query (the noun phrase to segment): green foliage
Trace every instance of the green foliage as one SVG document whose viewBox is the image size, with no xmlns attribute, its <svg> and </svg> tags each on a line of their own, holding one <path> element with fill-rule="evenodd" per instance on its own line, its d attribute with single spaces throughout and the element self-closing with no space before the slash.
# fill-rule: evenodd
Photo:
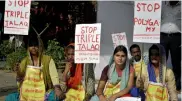
<svg viewBox="0 0 182 101">
<path fill-rule="evenodd" d="M 61 61 L 64 60 L 64 48 L 60 46 L 59 41 L 58 43 L 55 39 L 53 40 L 49 40 L 48 42 L 48 46 L 46 52 L 45 50 L 45 54 L 51 56 L 55 62 L 56 66 L 59 68 L 60 65 L 61 67 Z"/>
<path fill-rule="evenodd" d="M 3 43 L 0 44 L 0 57 L 8 57 L 6 56 L 14 51 L 14 43 L 11 44 L 9 41 L 10 40 L 4 40 Z"/>
<path fill-rule="evenodd" d="M 7 55 L 6 64 L 6 69 L 12 70 L 16 63 L 22 62 L 21 61 L 22 59 L 27 56 L 27 52 L 25 48 L 24 47 L 20 47 L 15 51 L 17 52 L 13 52 Z"/>
</svg>

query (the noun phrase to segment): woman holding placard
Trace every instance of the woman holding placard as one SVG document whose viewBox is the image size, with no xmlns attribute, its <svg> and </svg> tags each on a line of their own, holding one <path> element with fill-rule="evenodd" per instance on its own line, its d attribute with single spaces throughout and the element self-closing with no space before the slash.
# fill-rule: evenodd
<svg viewBox="0 0 182 101">
<path fill-rule="evenodd" d="M 68 45 L 65 50 L 66 50 L 65 52 L 67 60 L 66 66 L 64 71 L 63 73 L 63 77 L 61 81 L 61 88 L 65 90 L 66 95 L 66 99 L 63 101 L 87 101 L 94 95 L 95 91 L 95 79 L 93 66 L 95 65 L 91 64 L 78 64 L 74 63 L 74 43 L 72 43 Z"/>
<path fill-rule="evenodd" d="M 93 97 L 92 97 L 91 101 L 115 101 L 117 98 L 131 96 L 129 93 L 132 87 L 133 87 L 134 81 L 134 68 L 129 65 L 129 61 L 127 55 L 128 52 L 127 51 L 126 47 L 120 45 L 115 48 L 113 55 L 110 60 L 109 64 L 106 66 L 102 72 L 102 74 L 99 83 L 96 93 L 97 94 Z"/>
<path fill-rule="evenodd" d="M 172 70 L 166 67 L 166 58 L 164 49 L 161 45 L 157 44 L 155 44 L 151 46 L 149 50 L 149 60 L 147 70 L 144 70 L 143 68 L 141 76 L 139 75 L 138 75 L 136 83 L 136 86 L 142 88 L 146 93 L 146 101 L 177 101 L 177 96 L 175 82 L 174 74 L 173 74 Z M 169 94 L 169 98 L 168 96 Z"/>
<path fill-rule="evenodd" d="M 10 94 L 6 97 L 5 101 L 59 101 L 59 100 L 64 98 L 64 95 L 60 87 L 58 75 L 54 61 L 51 57 L 43 54 L 43 44 L 39 36 L 38 38 L 35 37 L 31 37 L 29 40 L 28 45 L 28 49 L 27 54 L 29 55 L 25 57 L 21 62 L 21 63 L 16 66 L 17 76 L 18 92 Z"/>
</svg>

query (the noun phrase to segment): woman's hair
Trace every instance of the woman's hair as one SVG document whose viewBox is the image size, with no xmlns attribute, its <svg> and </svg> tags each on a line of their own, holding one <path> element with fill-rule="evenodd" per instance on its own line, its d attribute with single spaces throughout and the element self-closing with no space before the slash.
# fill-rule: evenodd
<svg viewBox="0 0 182 101">
<path fill-rule="evenodd" d="M 127 49 L 125 46 L 121 45 L 120 45 L 116 47 L 114 51 L 113 56 L 118 52 L 122 51 L 123 52 L 126 54 L 127 57 L 127 52 L 128 54 Z"/>
<path fill-rule="evenodd" d="M 74 51 L 74 46 L 72 45 L 68 45 L 65 50 L 65 53 L 67 53 L 69 49 L 73 49 Z"/>
<path fill-rule="evenodd" d="M 149 49 L 149 62 L 151 62 L 151 57 L 150 59 L 151 55 L 151 51 L 153 50 L 157 50 L 158 52 L 159 53 L 159 47 L 155 44 L 153 44 Z M 159 54 L 159 55 L 160 55 L 161 54 Z"/>
</svg>

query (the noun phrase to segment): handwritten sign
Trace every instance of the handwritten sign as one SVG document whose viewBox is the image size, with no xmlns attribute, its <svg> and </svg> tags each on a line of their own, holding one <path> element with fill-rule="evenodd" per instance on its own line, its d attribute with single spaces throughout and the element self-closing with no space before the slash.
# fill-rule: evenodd
<svg viewBox="0 0 182 101">
<path fill-rule="evenodd" d="M 99 63 L 100 59 L 100 40 L 101 28 L 101 24 L 99 23 L 95 24 L 78 24 L 76 25 L 75 38 L 75 63 Z"/>
<path fill-rule="evenodd" d="M 29 27 L 30 12 L 31 0 L 6 0 L 5 5 L 4 22 L 4 33 L 7 34 L 11 34 L 24 35 L 28 35 Z"/>
<path fill-rule="evenodd" d="M 40 69 L 34 68 L 31 66 L 27 66 L 26 75 L 22 85 L 20 89 L 20 101 L 44 101 L 45 91 L 45 86 L 43 78 L 43 75 Z"/>
<path fill-rule="evenodd" d="M 126 33 L 124 32 L 122 33 L 120 33 L 112 34 L 112 38 L 114 47 L 115 49 L 118 45 L 122 45 L 126 47 L 129 52 L 128 47 Z M 131 57 L 130 53 L 129 55 L 128 53 L 129 59 Z"/>
<path fill-rule="evenodd" d="M 134 27 L 133 42 L 137 42 L 152 43 L 159 43 L 160 41 L 160 31 L 161 15 L 161 2 L 160 0 L 158 1 L 135 1 L 134 23 Z"/>
<path fill-rule="evenodd" d="M 141 98 L 133 97 L 121 97 L 123 98 L 119 98 L 114 101 L 141 101 Z"/>
</svg>

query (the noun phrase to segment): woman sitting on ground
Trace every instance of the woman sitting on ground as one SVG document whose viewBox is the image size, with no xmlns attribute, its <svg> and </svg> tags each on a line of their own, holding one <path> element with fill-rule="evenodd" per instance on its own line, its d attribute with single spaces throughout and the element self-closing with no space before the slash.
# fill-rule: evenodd
<svg viewBox="0 0 182 101">
<path fill-rule="evenodd" d="M 129 93 L 132 87 L 133 87 L 134 81 L 134 69 L 129 64 L 128 55 L 126 47 L 125 47 L 121 45 L 116 47 L 109 63 L 110 64 L 106 66 L 102 72 L 102 74 L 97 88 L 96 95 L 93 97 L 92 97 L 91 101 L 114 101 L 118 98 L 126 96 L 131 96 Z"/>
</svg>

